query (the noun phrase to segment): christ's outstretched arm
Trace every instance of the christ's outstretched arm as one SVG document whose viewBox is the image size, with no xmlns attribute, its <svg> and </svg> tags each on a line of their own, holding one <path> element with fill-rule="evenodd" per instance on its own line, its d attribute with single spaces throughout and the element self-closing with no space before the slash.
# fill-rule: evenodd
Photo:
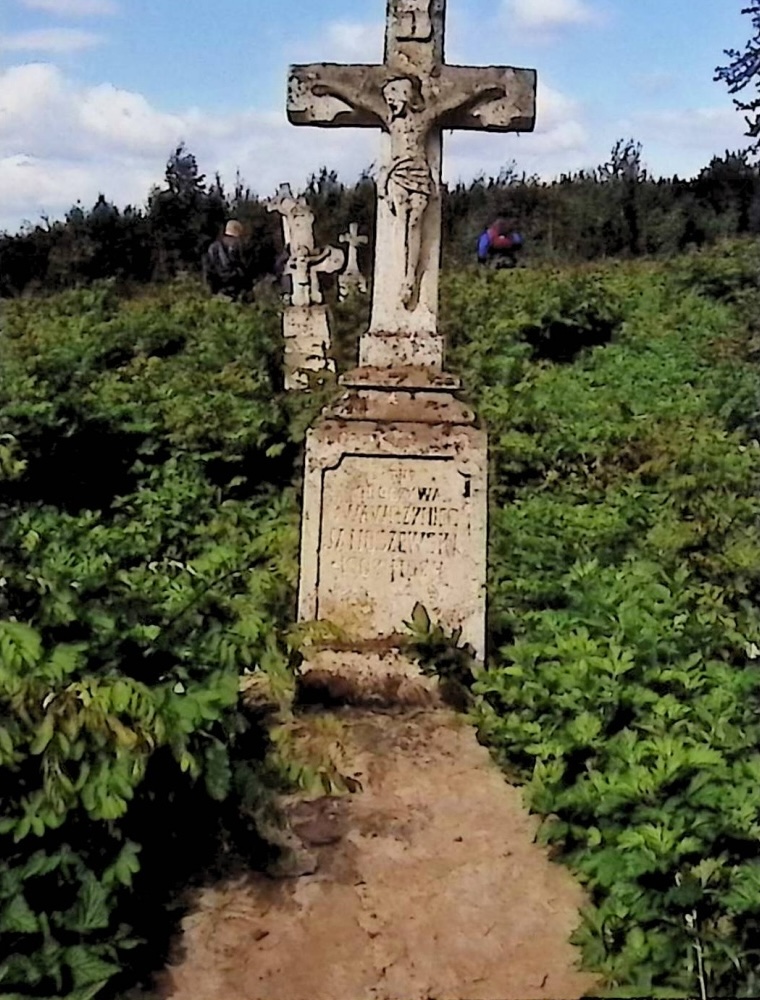
<svg viewBox="0 0 760 1000">
<path fill-rule="evenodd" d="M 349 65 L 316 64 L 294 67 L 291 72 L 288 113 L 291 121 L 297 124 L 313 124 L 325 126 L 353 125 L 359 127 L 374 127 L 387 128 L 387 110 L 382 94 L 382 87 L 385 81 L 385 67 L 374 65 Z M 337 107 L 325 98 L 339 101 L 345 108 Z"/>
</svg>

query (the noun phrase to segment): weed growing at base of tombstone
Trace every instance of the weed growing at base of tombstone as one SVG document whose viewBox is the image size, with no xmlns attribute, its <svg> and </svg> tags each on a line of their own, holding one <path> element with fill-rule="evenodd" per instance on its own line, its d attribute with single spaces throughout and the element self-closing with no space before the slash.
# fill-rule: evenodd
<svg viewBox="0 0 760 1000">
<path fill-rule="evenodd" d="M 419 601 L 414 607 L 410 621 L 404 623 L 407 632 L 402 649 L 405 655 L 418 665 L 423 676 L 440 678 L 442 695 L 459 707 L 469 704 L 471 690 L 475 680 L 478 666 L 476 649 L 470 644 L 461 642 L 463 630 L 459 628 L 450 630 L 438 622 L 434 624 L 426 608 Z"/>
</svg>

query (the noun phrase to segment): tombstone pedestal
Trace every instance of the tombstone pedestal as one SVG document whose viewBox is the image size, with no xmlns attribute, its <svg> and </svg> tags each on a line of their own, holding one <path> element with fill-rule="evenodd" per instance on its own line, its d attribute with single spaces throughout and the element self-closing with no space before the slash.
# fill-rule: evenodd
<svg viewBox="0 0 760 1000">
<path fill-rule="evenodd" d="M 324 414 L 309 436 L 306 467 L 300 593 L 300 621 L 329 620 L 344 634 L 341 646 L 318 657 L 350 683 L 352 668 L 360 669 L 382 689 L 383 679 L 393 682 L 395 668 L 407 679 L 408 666 L 393 666 L 392 651 L 416 603 L 423 603 L 433 621 L 463 631 L 463 638 L 484 656 L 487 511 L 487 440 L 472 411 L 457 399 L 458 381 L 443 372 L 444 340 L 438 320 L 443 195 L 442 162 L 444 132 L 452 129 L 509 133 L 535 128 L 537 76 L 533 70 L 505 66 L 473 67 L 445 63 L 445 0 L 387 0 L 385 58 L 383 64 L 315 64 L 292 66 L 288 86 L 288 116 L 291 123 L 329 128 L 358 127 L 381 129 L 386 139 L 378 172 L 375 259 L 370 327 L 360 343 L 359 369 L 343 379 L 345 398 Z M 353 664 L 340 665 L 339 655 L 353 654 Z"/>
<path fill-rule="evenodd" d="M 399 369 L 361 368 L 340 378 L 347 393 L 323 414 L 308 436 L 303 507 L 299 620 L 326 621 L 335 626 L 340 640 L 310 656 L 304 671 L 350 678 L 367 693 L 377 693 L 403 686 L 429 690 L 435 685 L 423 681 L 414 665 L 397 651 L 416 602 L 424 604 L 433 622 L 463 630 L 463 641 L 471 643 L 482 658 L 485 653 L 485 596 L 487 529 L 487 435 L 477 426 L 475 413 L 457 398 L 459 380 L 445 373 L 410 367 Z"/>
<path fill-rule="evenodd" d="M 335 361 L 331 357 L 332 348 L 327 306 L 310 305 L 312 306 L 287 306 L 283 315 L 285 386 L 286 391 L 309 388 L 309 378 L 315 373 L 336 373 Z"/>
<path fill-rule="evenodd" d="M 445 339 L 442 335 L 421 335 L 408 333 L 379 333 L 370 331 L 361 338 L 359 363 L 362 368 L 388 369 L 392 368 L 401 369 L 407 367 L 415 368 L 424 367 L 440 373 L 443 367 Z"/>
</svg>

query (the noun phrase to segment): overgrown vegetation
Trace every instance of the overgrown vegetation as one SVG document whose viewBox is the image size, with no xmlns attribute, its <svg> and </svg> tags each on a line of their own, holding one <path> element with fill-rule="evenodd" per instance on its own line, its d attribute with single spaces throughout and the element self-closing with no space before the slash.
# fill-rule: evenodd
<svg viewBox="0 0 760 1000">
<path fill-rule="evenodd" d="M 295 654 L 288 640 L 298 539 L 297 467 L 304 431 L 317 401 L 287 400 L 277 390 L 279 364 L 276 315 L 209 301 L 191 286 L 178 286 L 150 298 L 119 301 L 109 286 L 36 302 L 17 302 L 4 306 L 0 344 L 0 784 L 0 992 L 82 1000 L 162 962 L 172 922 L 163 912 L 188 880 L 216 865 L 222 843 L 260 861 L 266 856 L 256 832 L 271 786 L 302 774 L 278 768 L 276 748 L 256 712 L 245 711 L 239 695 L 243 670 L 291 685 Z"/>
<path fill-rule="evenodd" d="M 0 339 L 0 833 L 0 992 L 7 996 L 84 998 L 118 993 L 163 959 L 185 886 L 234 859 L 263 864 L 270 791 L 286 782 L 341 791 L 340 740 L 333 732 L 304 734 L 287 711 L 301 637 L 292 631 L 303 438 L 325 399 L 282 394 L 277 308 L 263 301 L 252 308 L 210 301 L 189 280 L 128 300 L 107 283 L 47 299 L 3 303 Z M 760 380 L 756 371 L 759 253 L 751 243 L 731 243 L 664 264 L 651 261 L 501 273 L 462 270 L 443 282 L 451 358 L 490 429 L 492 453 L 489 661 L 472 682 L 472 654 L 418 609 L 411 620 L 413 650 L 425 671 L 437 669 L 473 702 L 480 733 L 546 820 L 543 837 L 588 885 L 592 904 L 580 936 L 588 963 L 602 973 L 612 995 L 666 995 L 756 996 L 760 893 L 759 579 L 760 573 Z M 353 300 L 338 311 L 341 357 L 348 366 L 362 304 Z M 322 760 L 315 766 L 305 745 L 317 742 Z"/>
<path fill-rule="evenodd" d="M 752 244 L 740 244 L 664 266 L 649 264 L 452 280 L 448 285 L 448 309 L 457 365 L 490 428 L 494 479 L 490 573 L 491 659 L 475 685 L 479 729 L 511 777 L 524 782 L 530 807 L 547 817 L 542 836 L 587 884 L 593 904 L 579 938 L 590 966 L 601 971 L 612 995 L 756 996 L 760 990 L 757 942 L 760 935 L 760 617 L 757 606 L 760 583 L 760 445 L 757 440 L 760 387 L 754 336 L 760 256 Z M 537 353 L 534 329 L 545 334 Z"/>
</svg>

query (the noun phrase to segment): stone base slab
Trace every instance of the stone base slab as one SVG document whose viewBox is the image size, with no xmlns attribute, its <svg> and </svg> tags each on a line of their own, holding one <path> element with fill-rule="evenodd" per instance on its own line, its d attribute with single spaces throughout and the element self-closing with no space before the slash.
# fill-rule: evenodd
<svg viewBox="0 0 760 1000">
<path fill-rule="evenodd" d="M 302 666 L 300 688 L 309 696 L 350 705 L 364 706 L 379 705 L 386 706 L 439 707 L 443 705 L 438 677 L 423 677 L 415 664 L 396 649 L 377 652 L 323 649 L 311 652 Z"/>
</svg>

